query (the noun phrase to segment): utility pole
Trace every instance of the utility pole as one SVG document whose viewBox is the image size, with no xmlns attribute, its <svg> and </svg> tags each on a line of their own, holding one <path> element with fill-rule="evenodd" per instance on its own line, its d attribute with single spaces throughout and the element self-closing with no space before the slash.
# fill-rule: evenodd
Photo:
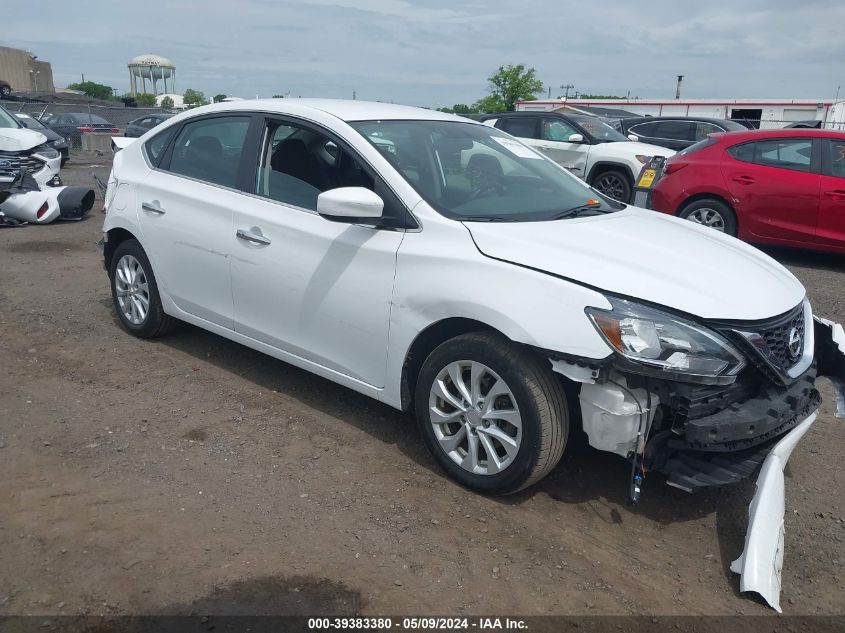
<svg viewBox="0 0 845 633">
<path fill-rule="evenodd" d="M 680 100 L 681 90 L 681 85 L 684 78 L 684 75 L 677 75 L 677 79 L 676 92 L 675 98 L 676 100 Z"/>
<path fill-rule="evenodd" d="M 355 100 L 356 100 L 357 97 L 356 92 L 354 89 L 353 92 L 352 99 Z"/>
<path fill-rule="evenodd" d="M 569 90 L 573 89 L 575 86 L 571 84 L 564 84 L 566 85 L 561 85 L 560 88 L 565 91 L 565 93 L 564 98 L 567 99 L 568 97 Z"/>
</svg>

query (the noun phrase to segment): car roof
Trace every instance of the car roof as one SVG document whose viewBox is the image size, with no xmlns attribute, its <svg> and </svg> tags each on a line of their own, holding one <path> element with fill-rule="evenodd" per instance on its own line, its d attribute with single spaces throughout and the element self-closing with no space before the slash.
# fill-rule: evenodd
<svg viewBox="0 0 845 633">
<path fill-rule="evenodd" d="M 739 122 L 729 119 L 714 117 L 686 116 L 640 116 L 638 117 L 627 117 L 621 120 L 625 122 L 636 122 L 636 123 L 652 121 L 686 121 L 703 122 L 722 123 L 727 122 L 734 123 L 741 125 Z"/>
<path fill-rule="evenodd" d="M 192 113 L 203 112 L 224 112 L 246 110 L 258 110 L 282 114 L 291 113 L 301 113 L 303 109 L 318 110 L 347 122 L 377 120 L 410 120 L 457 121 L 470 124 L 475 122 L 466 118 L 423 108 L 401 105 L 353 100 L 327 99 L 285 98 L 283 99 L 260 99 L 218 103 L 191 110 Z"/>
<path fill-rule="evenodd" d="M 845 132 L 841 132 L 830 130 L 807 128 L 780 128 L 778 129 L 769 129 L 740 131 L 712 134 L 711 136 L 720 141 L 732 143 L 748 141 L 784 138 L 832 138 L 845 140 Z"/>
</svg>

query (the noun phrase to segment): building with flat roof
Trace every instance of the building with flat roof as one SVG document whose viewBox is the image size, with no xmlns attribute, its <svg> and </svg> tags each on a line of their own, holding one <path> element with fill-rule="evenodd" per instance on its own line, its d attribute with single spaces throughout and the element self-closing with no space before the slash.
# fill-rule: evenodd
<svg viewBox="0 0 845 633">
<path fill-rule="evenodd" d="M 36 56 L 25 50 L 8 47 L 0 46 L 0 81 L 8 84 L 13 92 L 54 92 L 54 88 L 52 69 L 49 62 L 38 60 Z"/>
</svg>

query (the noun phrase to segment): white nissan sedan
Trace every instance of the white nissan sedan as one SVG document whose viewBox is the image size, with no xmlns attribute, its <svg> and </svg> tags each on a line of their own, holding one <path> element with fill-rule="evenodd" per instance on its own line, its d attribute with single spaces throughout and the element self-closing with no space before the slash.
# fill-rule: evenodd
<svg viewBox="0 0 845 633">
<path fill-rule="evenodd" d="M 354 101 L 284 99 L 221 103 L 178 114 L 138 139 L 119 139 L 106 199 L 104 254 L 117 314 L 124 329 L 137 337 L 158 337 L 183 320 L 268 354 L 415 415 L 429 449 L 448 474 L 466 486 L 488 493 L 512 493 L 542 479 L 559 461 L 569 438 L 578 432 L 596 449 L 612 452 L 631 462 L 630 495 L 636 501 L 645 470 L 661 471 L 670 484 L 686 490 L 732 483 L 752 473 L 781 438 L 810 425 L 820 402 L 815 376 L 841 362 L 829 324 L 815 323 L 803 287 L 785 268 L 749 245 L 692 223 L 621 204 L 599 194 L 560 166 L 500 130 L 467 119 L 423 109 Z M 829 361 L 814 363 L 814 348 L 822 343 Z"/>
</svg>

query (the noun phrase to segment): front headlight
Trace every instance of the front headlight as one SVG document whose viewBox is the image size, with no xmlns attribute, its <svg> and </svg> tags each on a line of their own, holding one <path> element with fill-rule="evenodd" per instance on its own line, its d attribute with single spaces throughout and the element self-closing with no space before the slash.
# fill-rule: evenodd
<svg viewBox="0 0 845 633">
<path fill-rule="evenodd" d="M 54 159 L 60 156 L 58 151 L 48 143 L 44 143 L 33 150 L 33 153 L 37 154 L 45 158 L 50 159 Z"/>
<path fill-rule="evenodd" d="M 55 147 L 65 144 L 65 139 L 63 138 L 58 138 L 51 142 L 51 144 Z"/>
<path fill-rule="evenodd" d="M 631 301 L 608 297 L 613 307 L 609 310 L 587 308 L 586 312 L 604 339 L 622 356 L 649 371 L 643 372 L 677 380 L 696 379 L 707 382 L 732 383 L 737 373 L 746 365 L 741 353 L 729 342 L 717 333 L 686 319 L 646 306 Z"/>
</svg>

